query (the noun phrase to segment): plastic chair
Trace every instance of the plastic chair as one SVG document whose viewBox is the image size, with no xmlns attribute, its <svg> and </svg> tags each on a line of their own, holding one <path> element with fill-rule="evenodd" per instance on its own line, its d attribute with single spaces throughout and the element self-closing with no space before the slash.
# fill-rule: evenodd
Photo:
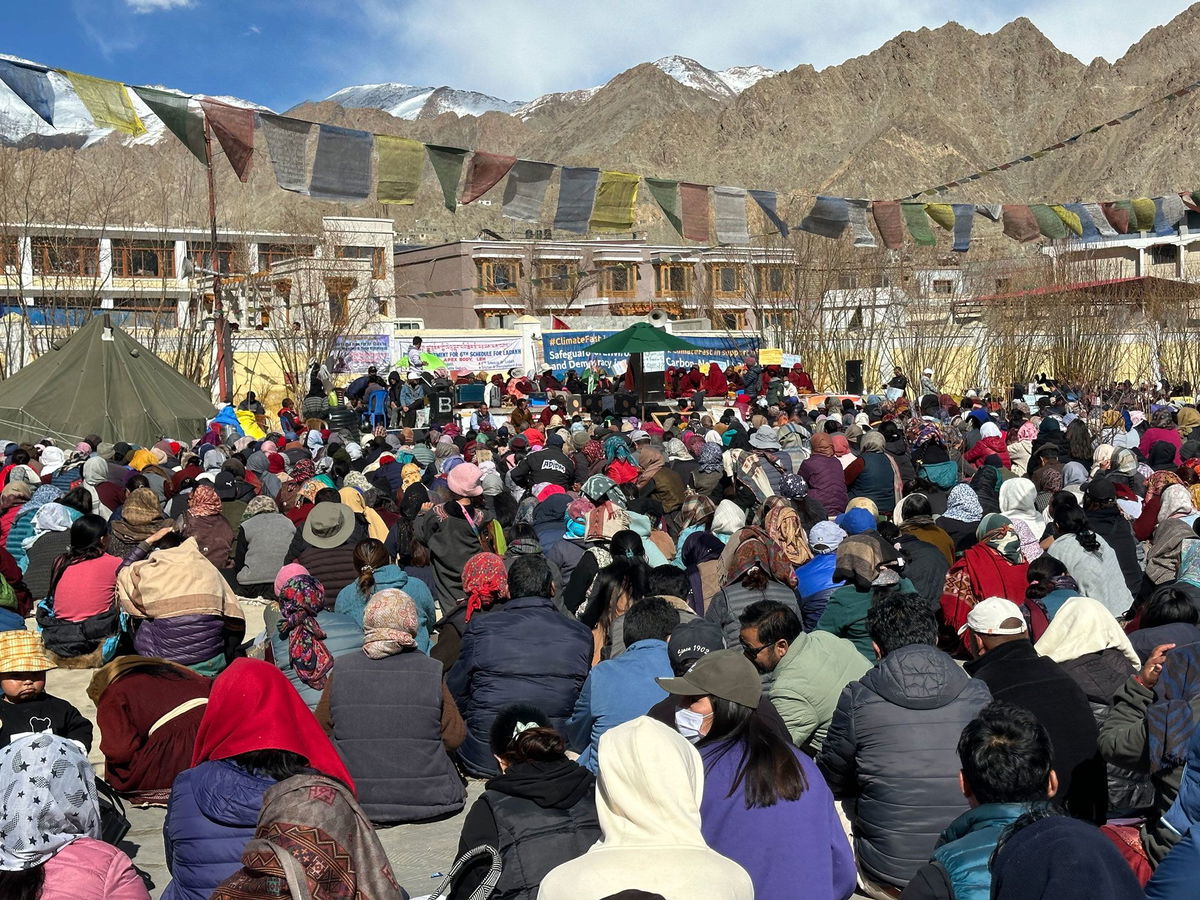
<svg viewBox="0 0 1200 900">
<path fill-rule="evenodd" d="M 388 418 L 386 405 L 388 396 L 388 392 L 384 390 L 376 390 L 369 395 L 365 417 L 369 429 L 373 429 L 376 424 L 387 426 Z"/>
</svg>

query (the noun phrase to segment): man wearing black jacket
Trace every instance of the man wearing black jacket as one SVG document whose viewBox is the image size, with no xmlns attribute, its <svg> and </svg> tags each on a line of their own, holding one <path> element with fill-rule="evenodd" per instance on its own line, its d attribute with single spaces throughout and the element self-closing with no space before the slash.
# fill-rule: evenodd
<svg viewBox="0 0 1200 900">
<path fill-rule="evenodd" d="M 537 484 L 550 484 L 569 489 L 573 486 L 575 468 L 574 464 L 563 452 L 563 438 L 557 434 L 550 434 L 544 449 L 528 455 L 513 468 L 511 475 L 513 482 L 523 488 L 528 489 Z"/>
<path fill-rule="evenodd" d="M 1009 600 L 992 596 L 974 606 L 963 629 L 970 631 L 970 646 L 976 658 L 966 664 L 966 672 L 987 684 L 994 699 L 1008 702 L 1032 712 L 1050 735 L 1053 748 L 1053 767 L 1058 776 L 1059 790 L 1054 799 L 1074 817 L 1104 825 L 1107 812 L 1107 770 L 1098 748 L 1098 731 L 1086 695 L 1072 677 L 1050 658 L 1039 655 L 1029 638 L 1024 617 L 1018 607 Z"/>
</svg>

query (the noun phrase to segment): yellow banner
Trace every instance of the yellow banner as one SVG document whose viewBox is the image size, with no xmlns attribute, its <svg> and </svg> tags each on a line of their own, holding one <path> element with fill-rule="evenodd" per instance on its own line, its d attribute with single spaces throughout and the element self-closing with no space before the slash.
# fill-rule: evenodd
<svg viewBox="0 0 1200 900">
<path fill-rule="evenodd" d="M 763 348 L 758 351 L 758 356 L 760 364 L 765 365 L 783 365 L 783 352 L 781 348 Z"/>
</svg>

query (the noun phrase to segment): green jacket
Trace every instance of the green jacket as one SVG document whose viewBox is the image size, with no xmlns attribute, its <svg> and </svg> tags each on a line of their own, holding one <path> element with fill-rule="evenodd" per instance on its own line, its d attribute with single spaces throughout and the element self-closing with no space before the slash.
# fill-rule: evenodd
<svg viewBox="0 0 1200 900">
<path fill-rule="evenodd" d="M 774 671 L 775 679 L 769 690 L 769 696 L 785 723 L 796 746 L 813 757 L 820 750 L 843 688 L 849 683 L 860 679 L 871 667 L 851 642 L 821 630 L 797 636 Z"/>
<path fill-rule="evenodd" d="M 860 592 L 850 583 L 833 592 L 817 625 L 817 629 L 849 640 L 868 663 L 874 664 L 876 658 L 866 623 L 866 617 L 873 601 L 873 591 Z M 909 579 L 903 578 L 900 583 L 901 590 L 917 593 L 916 588 Z"/>
<path fill-rule="evenodd" d="M 1155 693 L 1131 678 L 1115 693 L 1108 717 L 1101 725 L 1098 741 L 1100 752 L 1107 761 L 1140 773 L 1149 773 L 1147 711 L 1155 699 Z M 1142 843 L 1153 865 L 1157 866 L 1179 839 L 1178 834 L 1161 820 L 1175 800 L 1185 768 L 1181 765 L 1171 770 L 1152 774 L 1151 779 L 1155 789 L 1155 798 L 1141 831 Z M 1200 698 L 1193 698 L 1191 702 L 1193 717 L 1200 717 Z"/>
</svg>

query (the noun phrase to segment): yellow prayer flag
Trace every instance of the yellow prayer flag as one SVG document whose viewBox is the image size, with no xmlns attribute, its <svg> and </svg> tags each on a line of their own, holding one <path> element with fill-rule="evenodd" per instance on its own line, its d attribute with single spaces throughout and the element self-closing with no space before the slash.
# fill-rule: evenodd
<svg viewBox="0 0 1200 900">
<path fill-rule="evenodd" d="M 1153 232 L 1156 213 L 1154 201 L 1149 198 L 1143 197 L 1132 199 L 1132 206 L 1136 219 L 1136 227 L 1139 232 Z"/>
<path fill-rule="evenodd" d="M 626 231 L 632 228 L 635 220 L 634 210 L 640 179 L 639 175 L 610 171 L 601 172 L 600 184 L 596 192 L 594 205 L 589 227 L 593 231 Z"/>
<path fill-rule="evenodd" d="M 924 208 L 928 216 L 941 227 L 946 230 L 953 230 L 955 223 L 955 216 L 952 204 L 938 203 L 927 203 Z"/>
<path fill-rule="evenodd" d="M 375 142 L 378 153 L 377 184 L 377 200 L 382 203 L 402 205 L 411 205 L 415 202 L 425 158 L 425 145 L 419 141 L 388 135 L 375 135 Z"/>
<path fill-rule="evenodd" d="M 126 87 L 122 83 L 59 69 L 60 74 L 66 76 L 98 127 L 111 128 L 134 136 L 146 133 L 146 129 L 135 110 Z"/>
<path fill-rule="evenodd" d="M 1083 232 L 1083 228 L 1081 220 L 1078 215 L 1061 205 L 1051 204 L 1050 209 L 1060 218 L 1067 229 L 1077 236 L 1081 236 Z"/>
</svg>

